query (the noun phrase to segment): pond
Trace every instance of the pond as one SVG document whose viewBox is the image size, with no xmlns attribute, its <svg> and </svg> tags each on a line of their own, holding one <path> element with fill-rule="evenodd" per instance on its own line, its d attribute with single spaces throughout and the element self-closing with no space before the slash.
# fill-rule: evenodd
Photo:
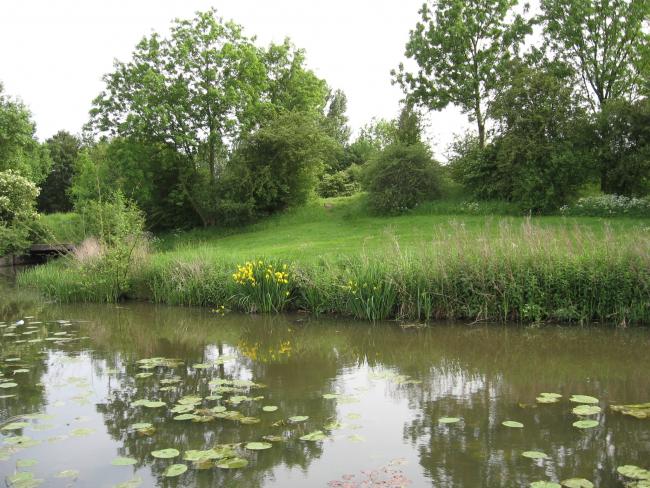
<svg viewBox="0 0 650 488">
<path fill-rule="evenodd" d="M 523 487 L 533 482 L 585 478 L 600 487 L 625 486 L 616 468 L 624 464 L 650 468 L 650 421 L 611 411 L 610 405 L 650 402 L 650 330 L 544 326 L 534 327 L 437 324 L 422 328 L 295 315 L 279 316 L 246 316 L 199 309 L 164 307 L 142 304 L 60 306 L 44 303 L 4 290 L 0 305 L 0 479 L 15 486 L 84 487 L 188 486 L 267 487 Z M 525 458 L 523 452 L 544 452 L 546 459 Z M 579 420 L 594 420 L 595 427 L 573 427 Z M 603 409 L 581 407 L 586 415 L 578 417 L 572 410 L 582 404 Z M 569 401 L 572 395 L 588 395 L 598 400 L 577 398 L 581 403 Z"/>
</svg>

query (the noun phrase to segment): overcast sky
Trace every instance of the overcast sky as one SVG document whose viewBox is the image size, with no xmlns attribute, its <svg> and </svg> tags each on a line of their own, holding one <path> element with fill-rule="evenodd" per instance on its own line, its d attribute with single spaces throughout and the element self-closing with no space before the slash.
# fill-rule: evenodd
<svg viewBox="0 0 650 488">
<path fill-rule="evenodd" d="M 101 75 L 111 71 L 113 59 L 128 60 L 137 42 L 152 31 L 167 33 L 172 19 L 192 17 L 195 11 L 216 7 L 220 16 L 243 25 L 248 35 L 257 35 L 259 43 L 279 42 L 289 36 L 296 46 L 306 50 L 308 65 L 333 88 L 341 88 L 347 95 L 350 124 L 355 130 L 375 117 L 393 118 L 396 114 L 402 94 L 399 88 L 390 84 L 390 71 L 402 61 L 409 30 L 416 24 L 421 0 L 211 0 L 1 0 L 0 7 L 0 80 L 5 86 L 6 93 L 21 98 L 30 108 L 37 125 L 37 135 L 42 140 L 63 129 L 77 134 L 88 117 L 91 101 L 102 89 Z M 438 154 L 442 153 L 454 134 L 462 132 L 467 125 L 466 118 L 453 109 L 431 115 L 429 134 Z"/>
</svg>

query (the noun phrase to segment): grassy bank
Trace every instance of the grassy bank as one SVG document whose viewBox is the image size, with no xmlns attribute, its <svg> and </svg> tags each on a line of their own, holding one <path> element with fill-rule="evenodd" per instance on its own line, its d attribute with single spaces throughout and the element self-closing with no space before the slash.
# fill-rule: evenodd
<svg viewBox="0 0 650 488">
<path fill-rule="evenodd" d="M 432 206 L 402 217 L 386 218 L 369 217 L 357 199 L 327 201 L 272 218 L 237 233 L 220 230 L 204 230 L 160 236 L 149 256 L 132 264 L 125 279 L 119 279 L 110 265 L 84 264 L 69 259 L 34 269 L 19 276 L 21 286 L 33 287 L 60 301 L 106 301 L 120 296 L 162 303 L 219 307 L 247 311 L 302 309 L 317 313 L 338 313 L 370 320 L 393 318 L 412 320 L 450 319 L 529 322 L 548 320 L 568 322 L 650 323 L 650 225 L 644 220 L 548 217 L 532 219 L 508 216 L 478 215 L 475 208 L 465 214 L 445 215 Z M 276 273 L 286 273 L 286 277 L 278 278 Z"/>
</svg>

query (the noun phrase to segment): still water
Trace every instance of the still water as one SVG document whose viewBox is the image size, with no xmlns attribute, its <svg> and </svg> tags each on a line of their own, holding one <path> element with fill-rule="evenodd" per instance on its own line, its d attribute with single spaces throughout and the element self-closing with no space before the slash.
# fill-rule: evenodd
<svg viewBox="0 0 650 488">
<path fill-rule="evenodd" d="M 394 323 L 375 324 L 301 316 L 247 316 L 184 308 L 160 307 L 144 304 L 58 306 L 12 295 L 4 288 L 0 300 L 0 373 L 0 478 L 1 482 L 17 486 L 78 487 L 144 486 L 253 487 L 524 487 L 537 480 L 559 481 L 574 477 L 587 478 L 600 487 L 624 486 L 615 468 L 626 463 L 650 468 L 650 419 L 641 420 L 610 411 L 611 404 L 650 402 L 650 330 L 565 327 L 470 326 L 463 324 L 438 324 L 423 328 L 404 328 Z M 599 426 L 584 430 L 571 426 L 578 419 L 568 398 L 575 394 L 595 396 L 603 412 L 587 418 L 597 420 Z M 196 462 L 183 459 L 222 444 L 238 444 L 213 451 L 228 455 Z M 542 392 L 562 394 L 557 403 L 539 404 L 535 400 Z M 188 467 L 177 478 L 163 475 L 173 463 Z M 151 452 L 176 448 L 179 456 L 156 459 Z M 548 459 L 530 459 L 521 455 L 526 451 L 543 451 Z M 506 419 L 523 423 L 523 429 L 502 426 Z M 263 450 L 245 449 L 248 442 L 262 442 L 249 447 L 271 447 Z M 216 467 L 233 458 L 235 468 Z M 440 423 L 441 418 L 460 418 L 456 423 Z M 122 456 L 126 465 L 113 465 Z"/>
</svg>

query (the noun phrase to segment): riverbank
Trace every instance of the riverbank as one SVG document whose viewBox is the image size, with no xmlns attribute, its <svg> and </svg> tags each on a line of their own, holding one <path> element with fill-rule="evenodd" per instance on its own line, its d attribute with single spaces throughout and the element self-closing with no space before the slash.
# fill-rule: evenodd
<svg viewBox="0 0 650 488">
<path fill-rule="evenodd" d="M 60 302 L 106 301 L 133 299 L 168 304 L 202 306 L 250 312 L 301 310 L 313 313 L 340 314 L 368 320 L 393 319 L 410 320 L 457 319 L 469 321 L 499 321 L 637 324 L 650 322 L 650 231 L 643 220 L 547 217 L 535 219 L 485 215 L 444 215 L 422 213 L 389 219 L 364 216 L 348 204 L 300 209 L 236 233 L 217 235 L 215 231 L 199 231 L 162 237 L 153 241 L 151 253 L 133 260 L 121 275 L 107 263 L 80 262 L 69 258 L 27 271 L 18 277 L 19 286 L 35 289 Z"/>
</svg>

